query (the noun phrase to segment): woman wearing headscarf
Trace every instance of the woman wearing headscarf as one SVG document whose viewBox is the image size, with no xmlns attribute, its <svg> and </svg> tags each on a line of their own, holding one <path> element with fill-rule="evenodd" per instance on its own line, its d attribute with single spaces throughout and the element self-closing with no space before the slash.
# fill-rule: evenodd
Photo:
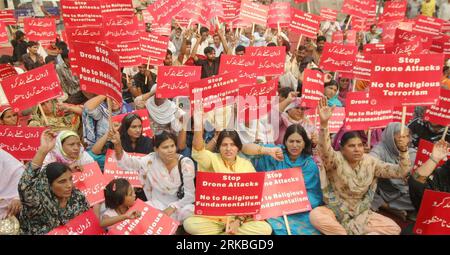
<svg viewBox="0 0 450 255">
<path fill-rule="evenodd" d="M 2 232 L 1 225 L 5 224 L 7 223 L 2 220 L 9 221 L 11 225 L 18 221 L 13 217 L 17 216 L 21 208 L 21 204 L 17 187 L 20 179 L 24 171 L 24 167 L 22 163 L 5 151 L 0 148 L 0 234 L 6 234 Z M 18 229 L 11 229 L 11 232 L 7 234 L 19 234 L 18 233 Z"/>
<path fill-rule="evenodd" d="M 339 87 L 337 82 L 335 80 L 331 80 L 331 81 L 324 83 L 324 95 L 327 97 L 328 101 L 328 106 L 332 106 L 341 107 L 343 106 L 341 102 L 338 98 Z"/>
<path fill-rule="evenodd" d="M 376 192 L 371 207 L 373 211 L 378 211 L 380 207 L 395 211 L 401 213 L 404 218 L 408 212 L 414 211 L 414 208 L 411 202 L 408 185 L 403 179 L 389 179 L 379 178 Z M 389 124 L 383 132 L 381 142 L 373 148 L 369 155 L 373 156 L 387 163 L 398 164 L 400 159 L 400 151 L 408 150 L 409 155 L 411 162 L 415 162 L 416 154 L 416 149 L 408 148 L 408 144 L 400 144 L 399 142 L 403 137 L 409 140 L 410 135 L 408 127 L 404 127 L 404 132 L 402 136 L 401 131 L 401 123 L 397 122 L 394 122 Z"/>
<path fill-rule="evenodd" d="M 89 205 L 86 198 L 79 190 L 75 188 L 72 179 L 72 174 L 71 169 L 67 164 L 56 162 L 51 163 L 44 168 L 42 167 L 44 159 L 49 152 L 53 150 L 56 142 L 55 134 L 48 130 L 43 133 L 41 140 L 41 144 L 37 152 L 32 161 L 28 165 L 21 178 L 18 186 L 20 197 L 23 207 L 19 217 L 21 234 L 42 235 L 61 225 L 65 225 L 68 221 L 81 214 L 89 209 Z"/>
<path fill-rule="evenodd" d="M 350 131 L 343 126 L 342 126 L 338 132 L 334 137 L 332 145 L 333 149 L 337 151 L 340 150 L 340 143 L 344 134 Z M 380 129 L 372 129 L 371 132 L 371 147 L 372 147 L 378 144 L 382 139 L 382 130 Z M 367 154 L 370 150 L 370 148 L 368 148 L 368 131 L 354 131 L 357 132 L 363 143 L 365 147 Z"/>
<path fill-rule="evenodd" d="M 14 112 L 12 108 L 9 106 L 1 106 L 0 109 L 0 123 L 1 125 L 16 126 L 18 125 L 18 114 Z"/>
<path fill-rule="evenodd" d="M 47 153 L 43 163 L 43 167 L 53 162 L 63 163 L 71 167 L 78 168 L 84 165 L 94 162 L 93 158 L 84 149 L 81 143 L 80 138 L 77 133 L 68 130 L 64 130 L 59 133 L 56 138 L 56 143 L 53 149 Z"/>
<path fill-rule="evenodd" d="M 67 113 L 59 111 L 56 100 L 51 100 L 41 103 L 43 114 L 38 107 L 34 107 L 33 111 L 32 116 L 28 123 L 28 126 L 33 127 L 48 127 L 57 132 L 57 131 L 69 129 L 74 131 L 78 130 L 80 123 L 80 116 L 72 112 Z M 45 114 L 45 117 L 42 115 Z"/>
<path fill-rule="evenodd" d="M 338 99 L 341 103 L 344 108 L 347 95 L 347 93 L 351 91 L 350 80 L 349 78 L 340 77 L 338 81 L 339 86 Z"/>
</svg>

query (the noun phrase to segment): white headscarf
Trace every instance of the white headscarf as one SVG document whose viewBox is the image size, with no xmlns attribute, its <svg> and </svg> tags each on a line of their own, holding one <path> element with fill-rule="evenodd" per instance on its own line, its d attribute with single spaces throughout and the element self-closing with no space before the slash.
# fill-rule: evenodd
<svg viewBox="0 0 450 255">
<path fill-rule="evenodd" d="M 6 216 L 7 208 L 11 201 L 11 200 L 19 198 L 18 190 L 18 186 L 19 182 L 24 170 L 23 164 L 4 150 L 0 149 L 0 219 L 2 219 Z"/>
</svg>

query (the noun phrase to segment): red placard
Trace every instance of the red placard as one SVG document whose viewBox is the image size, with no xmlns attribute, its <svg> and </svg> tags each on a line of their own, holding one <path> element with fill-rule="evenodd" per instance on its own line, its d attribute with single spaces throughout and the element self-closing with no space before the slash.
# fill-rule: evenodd
<svg viewBox="0 0 450 255">
<path fill-rule="evenodd" d="M 253 23 L 263 25 L 265 25 L 268 17 L 269 7 L 255 2 L 251 2 L 250 0 L 242 0 L 241 3 L 239 17 L 243 23 L 251 24 Z"/>
<path fill-rule="evenodd" d="M 209 20 L 213 19 L 216 17 L 220 17 L 224 15 L 224 12 L 223 7 L 221 1 L 217 0 L 203 0 L 203 3 L 206 8 L 207 8 L 208 12 L 208 14 L 206 15 Z"/>
<path fill-rule="evenodd" d="M 445 21 L 443 24 L 441 29 L 442 33 L 445 33 L 450 32 L 450 19 L 449 21 Z"/>
<path fill-rule="evenodd" d="M 103 23 L 104 37 L 106 44 L 115 44 L 119 43 L 135 41 L 139 39 L 140 31 L 138 24 L 137 18 L 119 17 L 115 17 L 113 18 L 104 18 Z"/>
<path fill-rule="evenodd" d="M 119 60 L 119 56 L 112 50 L 106 46 L 87 43 L 73 42 L 72 44 L 71 53 L 73 53 L 75 60 L 72 65 L 73 71 L 78 74 L 79 74 L 81 90 L 99 95 L 104 95 L 112 98 L 121 104 L 122 100 L 122 84 Z"/>
<path fill-rule="evenodd" d="M 363 50 L 365 54 L 370 54 L 368 55 L 377 54 L 385 54 L 386 52 L 386 44 L 366 44 L 365 46 L 364 44 Z"/>
<path fill-rule="evenodd" d="M 2 22 L 6 24 L 7 25 L 16 25 L 17 22 L 14 16 L 14 10 L 0 10 L 0 22 Z"/>
<path fill-rule="evenodd" d="M 101 12 L 104 18 L 105 17 L 129 17 L 134 16 L 134 8 L 132 2 L 132 0 L 101 0 Z"/>
<path fill-rule="evenodd" d="M 235 173 L 231 174 L 220 173 L 198 172 L 196 179 L 196 185 L 195 214 L 199 215 L 214 216 L 243 215 L 252 215 L 260 212 L 262 194 L 264 183 L 265 173 L 243 173 L 239 174 Z"/>
<path fill-rule="evenodd" d="M 304 76 L 302 90 L 302 97 L 301 106 L 305 107 L 316 108 L 318 105 L 320 100 L 324 95 L 324 74 L 319 71 L 308 69 L 304 70 Z"/>
<path fill-rule="evenodd" d="M 256 73 L 261 74 L 265 76 L 271 76 L 282 75 L 284 72 L 286 55 L 286 51 L 284 46 L 280 46 L 276 47 L 246 47 L 245 55 L 256 57 L 262 57 L 257 65 L 257 69 Z"/>
<path fill-rule="evenodd" d="M 382 35 L 382 42 L 386 44 L 389 44 L 394 42 L 396 30 L 397 30 L 399 23 L 400 22 L 386 22 L 379 25 L 382 29 L 383 30 Z"/>
<path fill-rule="evenodd" d="M 103 175 L 97 162 L 92 163 L 81 166 L 82 170 L 81 172 L 73 172 L 72 177 L 73 175 L 73 182 L 76 188 L 80 190 L 84 194 L 88 201 L 91 206 L 101 203 L 105 200 L 104 193 L 104 189 L 107 184 L 106 180 Z"/>
<path fill-rule="evenodd" d="M 70 43 L 73 42 L 80 42 L 98 44 L 105 44 L 105 41 L 103 36 L 104 34 L 103 30 L 101 26 L 90 26 L 88 27 L 66 27 L 65 31 L 66 33 L 67 39 Z"/>
<path fill-rule="evenodd" d="M 444 126 L 449 126 L 450 124 L 450 90 L 445 89 L 441 88 L 438 104 L 428 107 L 424 116 L 424 120 L 437 124 Z"/>
<path fill-rule="evenodd" d="M 199 80 L 200 81 L 192 82 L 190 84 L 190 91 L 191 109 L 195 109 L 194 106 L 203 106 L 204 112 L 208 112 L 214 109 L 212 105 L 216 108 L 220 108 L 234 103 L 234 98 L 238 95 L 239 87 L 242 79 L 238 78 L 238 73 L 226 73 L 228 74 L 219 75 Z"/>
<path fill-rule="evenodd" d="M 149 137 L 153 137 L 154 135 L 152 130 L 148 112 L 147 109 L 140 109 L 142 110 L 137 110 L 130 113 L 120 114 L 121 115 L 112 116 L 112 121 L 114 122 L 118 122 L 120 123 L 125 116 L 131 114 L 136 114 L 141 117 L 142 123 L 142 134 L 145 136 Z"/>
<path fill-rule="evenodd" d="M 208 9 L 206 7 L 203 3 L 203 1 L 191 1 L 186 3 L 185 8 L 176 15 L 176 20 L 181 19 L 185 19 L 190 20 L 194 23 L 196 22 L 201 24 L 205 26 L 209 26 L 209 21 L 206 17 L 208 13 Z"/>
<path fill-rule="evenodd" d="M 351 21 L 351 26 L 352 30 L 359 31 L 365 31 L 366 25 L 366 19 L 359 18 L 357 17 L 353 17 Z"/>
<path fill-rule="evenodd" d="M 255 84 L 243 86 L 239 87 L 238 110 L 238 123 L 247 122 L 260 118 L 266 115 L 271 111 L 271 107 L 274 103 L 275 98 L 278 86 L 278 80 L 277 78 L 262 84 Z"/>
<path fill-rule="evenodd" d="M 433 143 L 424 139 L 420 139 L 415 160 L 413 169 L 412 170 L 412 174 L 429 159 L 431 155 L 434 145 Z M 446 160 L 442 160 L 437 164 L 436 168 L 444 164 Z M 450 158 L 450 152 L 447 157 Z"/>
<path fill-rule="evenodd" d="M 16 112 L 30 108 L 38 104 L 63 95 L 63 93 L 53 64 L 48 64 L 19 75 L 6 78 L 1 81 L 2 88 L 10 104 L 14 110 Z"/>
<path fill-rule="evenodd" d="M 301 168 L 290 168 L 281 170 L 265 172 L 265 179 L 260 212 L 253 217 L 257 220 L 262 220 L 274 217 L 309 211 L 312 209 L 308 197 Z"/>
<path fill-rule="evenodd" d="M 103 235 L 107 233 L 104 230 L 100 225 L 100 223 L 94 212 L 94 209 L 91 209 L 83 213 L 70 220 L 67 224 L 56 228 L 49 232 L 47 235 Z"/>
<path fill-rule="evenodd" d="M 353 30 L 348 30 L 345 32 L 346 40 L 346 44 L 353 45 L 357 44 L 356 43 L 356 41 L 357 31 Z"/>
<path fill-rule="evenodd" d="M 0 21 L 0 43 L 2 44 L 7 43 L 9 42 L 8 33 L 7 35 L 6 25 L 5 23 Z"/>
<path fill-rule="evenodd" d="M 396 55 L 403 54 L 420 54 L 423 50 L 422 43 L 420 39 L 417 39 L 417 40 L 409 42 L 407 42 L 395 45 L 395 46 L 388 47 L 386 51 L 390 54 L 398 54 Z"/>
<path fill-rule="evenodd" d="M 350 72 L 353 70 L 353 66 L 355 61 L 356 55 L 358 52 L 357 46 L 349 45 L 342 45 L 330 43 L 325 43 L 322 55 L 320 59 L 320 68 L 331 71 L 346 72 Z"/>
<path fill-rule="evenodd" d="M 158 85 L 156 89 L 156 98 L 173 98 L 179 96 L 185 96 L 189 97 L 190 93 L 189 87 L 189 83 L 197 81 L 201 79 L 201 66 L 160 66 L 158 69 Z M 223 57 L 227 55 L 223 55 Z"/>
<path fill-rule="evenodd" d="M 122 42 L 115 44 L 108 44 L 107 46 L 111 48 L 114 52 L 116 52 L 119 57 L 119 63 L 120 67 L 132 67 L 140 65 L 142 63 L 140 43 L 139 41 L 134 41 L 136 42 Z"/>
<path fill-rule="evenodd" d="M 133 187 L 143 188 L 142 182 L 139 176 L 139 172 L 135 169 L 130 169 L 129 171 L 125 170 L 119 166 L 117 161 L 114 156 L 114 150 L 108 149 L 106 153 L 105 160 L 104 171 L 103 173 L 106 183 L 110 183 L 114 179 L 123 178 L 128 180 Z M 144 154 L 132 153 L 127 153 L 133 157 L 140 157 L 145 156 Z"/>
<path fill-rule="evenodd" d="M 140 39 L 143 61 L 147 62 L 150 57 L 151 63 L 149 64 L 156 65 L 162 65 L 162 62 L 165 58 L 167 52 L 169 37 L 164 36 L 160 36 L 152 33 L 141 33 Z"/>
<path fill-rule="evenodd" d="M 253 77 L 254 76 L 263 76 L 266 74 L 259 68 L 259 63 L 264 62 L 264 58 L 256 56 L 244 55 L 238 56 L 240 55 L 222 55 L 220 59 L 219 74 L 222 74 L 234 72 L 243 72 L 247 76 Z"/>
<path fill-rule="evenodd" d="M 429 189 L 425 189 L 423 197 L 421 202 L 421 206 L 417 218 L 416 223 L 413 230 L 415 234 L 424 235 L 450 235 L 450 193 L 441 192 L 435 191 Z"/>
<path fill-rule="evenodd" d="M 137 199 L 132 207 L 127 211 L 138 211 L 142 214 L 139 218 L 133 219 L 128 219 L 115 224 L 109 228 L 108 235 L 173 235 L 176 231 L 179 225 L 179 223 L 159 210 L 156 209 L 150 206 L 141 200 Z"/>
<path fill-rule="evenodd" d="M 8 64 L 0 64 L 0 80 L 2 80 L 9 77 L 17 75 L 17 73 L 16 69 L 12 66 Z"/>
<path fill-rule="evenodd" d="M 359 80 L 370 81 L 371 77 L 371 57 L 367 54 L 358 54 L 356 57 L 355 62 L 353 68 L 353 72 L 354 78 Z"/>
<path fill-rule="evenodd" d="M 344 0 L 344 1 L 341 12 L 347 14 L 358 17 L 363 18 L 367 18 L 370 16 L 369 14 L 373 9 L 374 6 L 376 9 L 376 1 L 374 0 Z"/>
<path fill-rule="evenodd" d="M 156 23 L 152 23 L 150 32 L 155 35 L 164 36 L 170 36 L 171 32 L 171 27 L 170 23 L 163 25 L 161 25 Z"/>
<path fill-rule="evenodd" d="M 288 26 L 291 22 L 291 6 L 289 2 L 275 2 L 270 5 L 269 9 L 267 22 L 267 26 L 271 28 L 277 28 L 277 27 L 279 23 L 281 27 L 285 27 Z"/>
<path fill-rule="evenodd" d="M 423 49 L 428 49 L 430 48 L 432 44 L 432 40 L 430 37 L 421 35 L 416 32 L 412 32 L 400 29 L 397 29 L 395 35 L 394 44 L 398 44 L 408 42 L 412 42 L 418 40 L 420 40 L 422 44 Z"/>
<path fill-rule="evenodd" d="M 290 27 L 292 31 L 293 32 L 297 34 L 305 36 L 309 38 L 316 38 L 319 31 L 321 18 L 319 16 L 301 11 L 296 9 L 292 9 L 292 17 Z"/>
<path fill-rule="evenodd" d="M 445 59 L 449 59 L 450 57 L 450 36 L 448 35 L 443 34 L 437 37 L 432 41 L 432 45 L 430 49 L 431 51 L 439 53 L 443 53 L 445 55 Z"/>
<path fill-rule="evenodd" d="M 320 13 L 320 17 L 323 19 L 321 20 L 336 21 L 338 12 L 339 11 L 328 8 L 321 8 Z"/>
<path fill-rule="evenodd" d="M 405 14 L 407 6 L 407 1 L 405 0 L 397 0 L 395 1 L 391 1 L 385 2 L 384 9 L 383 13 L 380 18 L 380 23 L 387 22 L 397 21 L 401 21 L 405 18 Z"/>
<path fill-rule="evenodd" d="M 40 145 L 40 139 L 42 132 L 47 128 L 41 127 L 22 127 L 8 126 L 0 125 L 0 148 L 7 152 L 19 160 L 31 160 L 35 155 Z"/>
<path fill-rule="evenodd" d="M 419 34 L 432 37 L 437 36 L 440 34 L 443 25 L 445 21 L 441 19 L 431 17 L 423 16 L 425 15 L 420 15 L 416 20 L 413 29 L 413 31 L 418 33 Z"/>
<path fill-rule="evenodd" d="M 343 125 L 346 115 L 346 111 L 344 107 L 336 107 L 333 112 L 333 116 L 329 119 L 328 124 L 329 133 L 332 134 L 338 133 Z M 320 130 L 320 123 L 318 113 L 314 110 L 316 109 L 310 109 L 305 112 L 305 113 L 307 117 L 308 118 L 315 123 L 316 128 Z"/>
<path fill-rule="evenodd" d="M 173 17 L 179 13 L 184 7 L 185 3 L 185 1 L 181 0 L 167 0 L 163 1 L 157 1 L 151 5 L 150 5 L 146 8 L 153 17 L 155 22 L 162 25 L 166 24 L 171 22 L 172 17 Z"/>
<path fill-rule="evenodd" d="M 386 127 L 392 120 L 393 116 L 393 109 L 388 105 L 383 104 L 383 100 L 381 98 L 372 96 L 369 97 L 369 93 L 363 92 L 348 92 L 346 99 L 346 108 L 345 129 L 350 130 L 366 130 L 369 128 L 373 129 Z"/>
<path fill-rule="evenodd" d="M 400 122 L 402 121 L 403 107 L 394 107 L 393 114 L 393 121 L 396 122 Z M 406 114 L 405 123 L 409 123 L 414 117 L 415 106 L 407 106 L 406 109 Z"/>
<path fill-rule="evenodd" d="M 43 42 L 44 41 L 51 41 L 55 40 L 57 35 L 56 32 L 56 26 L 55 19 L 51 18 L 24 18 L 24 30 L 29 41 Z"/>
<path fill-rule="evenodd" d="M 337 31 L 332 34 L 332 43 L 337 44 L 343 44 L 344 42 L 344 32 L 342 31 Z"/>
<path fill-rule="evenodd" d="M 436 104 L 440 93 L 440 80 L 442 73 L 442 64 L 444 60 L 442 54 L 424 54 L 402 55 L 384 54 L 382 55 L 373 55 L 371 73 L 372 75 L 370 93 L 372 98 L 378 98 L 382 99 L 384 103 L 394 106 L 403 105 L 428 105 Z"/>
<path fill-rule="evenodd" d="M 95 26 L 102 26 L 102 17 L 101 10 L 100 1 L 92 0 L 84 0 L 79 1 L 69 0 L 60 0 L 62 15 L 64 21 L 64 25 L 67 27 Z"/>
<path fill-rule="evenodd" d="M 228 1 L 223 0 L 222 3 L 224 10 L 224 16 L 222 17 L 224 21 L 228 23 L 229 22 L 234 20 L 238 14 L 239 13 L 240 5 L 240 0 L 226 0 Z"/>
</svg>

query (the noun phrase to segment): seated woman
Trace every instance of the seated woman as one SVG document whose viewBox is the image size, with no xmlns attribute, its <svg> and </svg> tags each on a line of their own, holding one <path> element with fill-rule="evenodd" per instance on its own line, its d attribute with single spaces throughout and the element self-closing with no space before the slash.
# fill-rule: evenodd
<svg viewBox="0 0 450 255">
<path fill-rule="evenodd" d="M 47 153 L 43 163 L 43 167 L 53 162 L 57 162 L 66 164 L 72 168 L 77 169 L 84 165 L 95 162 L 91 156 L 85 151 L 81 143 L 80 138 L 74 131 L 64 130 L 59 133 L 56 138 L 56 144 L 52 150 Z"/>
<path fill-rule="evenodd" d="M 205 149 L 203 138 L 203 123 L 196 118 L 193 142 L 192 158 L 198 163 L 198 171 L 222 173 L 241 173 L 256 172 L 251 162 L 237 155 L 243 146 L 236 131 L 228 131 L 224 130 L 220 132 L 217 142 L 216 149 L 219 153 L 214 153 Z M 229 234 L 252 235 L 270 235 L 272 230 L 269 224 L 264 221 L 255 221 L 250 217 L 231 217 L 230 228 L 229 233 L 225 233 L 227 217 L 217 217 L 199 216 L 195 215 L 190 217 L 185 220 L 183 225 L 186 232 L 193 235 L 208 235 Z"/>
<path fill-rule="evenodd" d="M 389 210 L 393 213 L 403 218 L 412 213 L 414 209 L 410 199 L 408 186 L 404 179 L 389 179 L 379 178 L 378 180 L 377 189 L 371 207 L 373 211 L 378 211 L 380 207 Z M 401 135 L 401 123 L 397 122 L 391 122 L 382 133 L 382 141 L 372 149 L 372 151 L 368 154 L 387 163 L 398 164 L 400 157 L 400 151 L 408 151 L 411 162 L 415 162 L 416 154 L 416 150 L 408 147 L 410 139 L 409 129 L 405 127 L 403 135 Z M 401 143 L 402 139 L 408 142 L 406 143 Z"/>
<path fill-rule="evenodd" d="M 20 214 L 19 220 L 22 234 L 42 235 L 47 233 L 58 226 L 63 225 L 75 217 L 89 209 L 89 205 L 84 195 L 78 189 L 74 188 L 71 169 L 67 164 L 57 162 L 51 163 L 44 168 L 42 166 L 44 159 L 49 152 L 53 150 L 56 142 L 55 134 L 50 131 L 45 131 L 42 136 L 40 146 L 36 154 L 31 162 L 27 167 L 20 180 L 18 188 L 21 201 L 23 208 Z"/>
<path fill-rule="evenodd" d="M 59 111 L 56 100 L 50 100 L 41 104 L 43 112 L 42 114 L 38 107 L 34 107 L 33 111 L 32 116 L 28 123 L 28 126 L 33 127 L 48 127 L 55 131 L 59 131 L 69 129 L 76 132 L 78 130 L 80 123 L 80 116 L 75 113 L 78 112 L 74 109 L 70 110 L 68 109 L 67 113 Z M 45 117 L 42 115 L 45 114 Z"/>
<path fill-rule="evenodd" d="M 9 106 L 4 106 L 0 107 L 0 125 L 15 126 L 19 125 L 18 124 L 18 114 L 14 112 L 12 108 Z"/>
<path fill-rule="evenodd" d="M 372 148 L 369 148 L 368 143 L 369 139 L 368 138 L 368 131 L 355 131 L 362 141 L 364 146 L 365 152 L 369 153 L 371 149 L 379 143 L 381 142 L 382 138 L 382 129 L 372 129 L 371 132 L 371 136 L 370 147 Z M 340 145 L 343 138 L 344 134 L 350 132 L 343 125 L 335 135 L 333 139 L 332 146 L 334 150 L 339 151 L 341 147 Z"/>
<path fill-rule="evenodd" d="M 282 145 L 266 145 L 262 146 L 254 144 L 244 144 L 242 150 L 243 153 L 250 155 L 264 155 L 258 159 L 258 163 L 256 167 L 257 171 L 271 171 L 296 167 L 300 167 L 302 171 L 309 200 L 313 209 L 322 204 L 322 192 L 320 188 L 320 180 L 318 168 L 312 157 L 312 144 L 303 127 L 297 123 L 288 127 L 284 136 Z M 309 212 L 305 212 L 287 216 L 292 234 L 297 235 L 302 235 L 321 234 L 311 224 L 309 220 Z M 273 230 L 276 235 L 287 235 L 286 225 L 282 216 L 277 218 L 272 218 L 267 220 L 271 225 Z"/>
<path fill-rule="evenodd" d="M 332 149 L 328 129 L 328 121 L 331 117 L 334 107 L 328 107 L 326 98 L 322 98 L 319 104 L 319 111 L 321 127 L 319 135 L 319 152 L 324 166 L 320 168 L 321 174 L 321 184 L 325 205 L 317 207 L 310 212 L 310 220 L 313 226 L 324 234 L 338 234 L 342 235 L 351 234 L 357 235 L 366 234 L 388 234 L 392 235 L 399 234 L 401 229 L 393 220 L 374 212 L 370 208 L 376 188 L 377 178 L 404 178 L 409 172 L 411 165 L 407 148 L 399 153 L 399 165 L 386 163 L 364 153 L 363 142 L 355 132 L 345 133 L 341 141 L 341 150 L 337 152 Z M 401 149 L 407 143 L 406 139 L 400 139 Z"/>
<path fill-rule="evenodd" d="M 123 151 L 120 134 L 115 130 L 110 130 L 113 132 L 112 141 L 114 145 L 115 153 L 119 166 L 127 170 L 142 171 L 143 173 L 144 184 L 143 189 L 148 200 L 147 203 L 154 207 L 163 211 L 164 213 L 181 222 L 186 218 L 192 215 L 194 208 L 193 203 L 195 199 L 195 192 L 194 181 L 195 173 L 193 161 L 178 154 L 176 144 L 177 138 L 172 134 L 164 131 L 160 134 L 155 136 L 154 141 L 154 147 L 155 151 L 141 158 L 136 158 L 130 157 L 128 153 Z"/>
<path fill-rule="evenodd" d="M 325 83 L 324 86 L 324 95 L 327 97 L 328 101 L 328 106 L 332 106 L 341 107 L 343 106 L 341 102 L 338 98 L 338 94 L 339 88 L 338 84 L 335 80 L 331 80 L 331 81 Z"/>
<path fill-rule="evenodd" d="M 21 205 L 18 191 L 17 187 L 20 179 L 24 171 L 24 168 L 23 164 L 7 152 L 1 149 L 0 150 L 0 215 L 0 221 L 13 216 L 17 216 L 21 209 Z M 18 234 L 18 230 L 17 232 L 14 234 Z"/>
</svg>

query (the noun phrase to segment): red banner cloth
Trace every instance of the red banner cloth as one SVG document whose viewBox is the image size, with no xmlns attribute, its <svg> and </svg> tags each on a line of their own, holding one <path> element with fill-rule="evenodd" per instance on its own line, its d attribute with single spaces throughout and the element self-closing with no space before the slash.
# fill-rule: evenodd
<svg viewBox="0 0 450 255">
<path fill-rule="evenodd" d="M 83 213 L 70 220 L 67 224 L 56 228 L 49 232 L 47 235 L 102 235 L 106 234 L 105 230 L 100 226 L 100 222 L 95 214 L 93 208 Z"/>
<path fill-rule="evenodd" d="M 105 158 L 104 171 L 103 173 L 106 183 L 110 183 L 114 179 L 123 178 L 128 180 L 133 187 L 143 188 L 143 184 L 141 180 L 139 175 L 139 171 L 135 170 L 126 171 L 119 166 L 117 161 L 114 155 L 114 150 L 108 149 Z M 132 153 L 127 153 L 134 157 L 141 157 L 145 154 Z"/>
<path fill-rule="evenodd" d="M 346 72 L 350 72 L 353 70 L 353 66 L 358 52 L 357 46 L 347 45 L 341 45 L 330 43 L 325 43 L 319 66 L 322 69 L 330 71 Z"/>
<path fill-rule="evenodd" d="M 425 189 L 420 208 L 414 228 L 413 233 L 421 235 L 450 235 L 450 193 L 434 191 L 429 189 Z"/>
<path fill-rule="evenodd" d="M 306 36 L 306 37 L 315 39 L 317 36 L 318 31 L 319 33 L 320 23 L 321 19 L 320 16 L 304 12 L 296 9 L 292 9 L 292 17 L 290 27 L 292 32 L 293 32 L 300 35 Z"/>
<path fill-rule="evenodd" d="M 7 152 L 17 159 L 20 160 L 31 160 L 35 155 L 40 145 L 40 139 L 42 132 L 47 128 L 41 127 L 22 127 L 8 126 L 0 125 L 0 148 Z"/>
<path fill-rule="evenodd" d="M 173 98 L 179 96 L 184 96 L 189 97 L 190 93 L 189 87 L 189 83 L 197 81 L 201 79 L 201 66 L 160 66 L 158 69 L 158 85 L 156 89 L 156 98 Z M 223 55 L 222 58 L 225 56 L 227 55 Z"/>
<path fill-rule="evenodd" d="M 105 200 L 104 193 L 104 189 L 107 184 L 106 180 L 103 175 L 97 162 L 92 163 L 81 166 L 82 172 L 73 172 L 72 174 L 74 186 L 78 189 L 84 194 L 88 201 L 91 206 L 101 203 Z"/>
</svg>

